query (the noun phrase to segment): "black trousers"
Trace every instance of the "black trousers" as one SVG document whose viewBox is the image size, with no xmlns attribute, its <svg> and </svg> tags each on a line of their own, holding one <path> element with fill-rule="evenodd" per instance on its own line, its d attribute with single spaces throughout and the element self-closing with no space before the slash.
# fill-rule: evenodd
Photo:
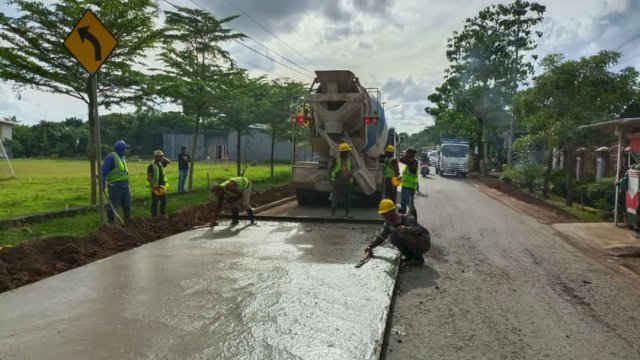
<svg viewBox="0 0 640 360">
<path fill-rule="evenodd" d="M 385 178 L 384 180 L 385 194 L 384 198 L 392 200 L 395 204 L 397 201 L 397 187 L 393 186 L 391 180 L 391 178 Z"/>
<path fill-rule="evenodd" d="M 158 196 L 153 193 L 151 193 L 151 215 L 154 216 L 158 216 L 158 202 L 159 204 L 160 215 L 164 215 L 166 212 L 166 195 Z"/>
</svg>

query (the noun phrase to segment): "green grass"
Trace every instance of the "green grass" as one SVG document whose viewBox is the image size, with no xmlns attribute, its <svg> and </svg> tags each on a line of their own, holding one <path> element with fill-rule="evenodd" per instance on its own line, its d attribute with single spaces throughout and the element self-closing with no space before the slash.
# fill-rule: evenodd
<svg viewBox="0 0 640 360">
<path fill-rule="evenodd" d="M 24 160 L 20 159 L 11 161 L 16 171 L 16 178 L 0 181 L 0 218 L 6 218 L 63 209 L 67 206 L 85 206 L 89 204 L 88 162 L 68 160 Z M 13 227 L 0 228 L 0 246 L 15 245 L 21 242 L 44 236 L 68 235 L 77 236 L 91 233 L 99 230 L 99 214 L 95 210 L 69 217 L 49 220 L 43 222 Z M 167 169 L 171 185 L 167 205 L 167 212 L 172 213 L 182 208 L 208 202 L 212 198 L 207 188 L 207 173 L 209 173 L 211 183 L 223 181 L 235 175 L 236 168 L 234 163 L 196 163 L 194 170 L 194 191 L 177 195 L 177 167 L 172 163 Z M 274 186 L 290 182 L 290 165 L 275 165 L 274 178 L 270 178 L 270 171 L 267 163 L 248 167 L 245 175 L 254 181 L 254 191 L 259 192 Z M 148 162 L 130 163 L 131 181 L 131 189 L 133 196 L 132 216 L 148 217 L 150 201 L 148 193 L 142 191 Z"/>
<path fill-rule="evenodd" d="M 576 217 L 580 220 L 584 222 L 600 222 L 604 221 L 601 216 L 599 210 L 585 206 L 583 210 L 582 206 L 578 203 L 574 203 L 571 207 L 565 206 L 565 199 L 556 195 L 551 194 L 549 199 L 545 199 L 545 201 L 554 206 L 562 209 L 570 213 Z"/>
<path fill-rule="evenodd" d="M 0 219 L 64 209 L 68 207 L 85 206 L 89 205 L 90 180 L 89 175 L 89 165 L 88 161 L 66 160 L 32 160 L 19 159 L 11 161 L 17 177 L 0 181 Z M 236 174 L 236 168 L 235 163 L 195 163 L 193 184 L 194 188 L 204 188 L 207 184 L 207 172 L 212 183 L 223 181 Z M 261 183 L 270 180 L 269 183 L 288 181 L 291 171 L 290 165 L 280 164 L 276 165 L 274 171 L 274 179 L 269 180 L 269 167 L 266 163 L 255 166 L 251 166 L 247 168 L 245 175 L 254 181 L 256 189 L 260 191 Z M 143 188 L 146 177 L 146 170 L 149 162 L 129 162 L 129 168 L 131 176 L 130 187 L 134 199 L 149 196 Z M 169 194 L 177 192 L 177 163 L 173 162 L 166 168 L 168 178 L 170 183 Z"/>
</svg>

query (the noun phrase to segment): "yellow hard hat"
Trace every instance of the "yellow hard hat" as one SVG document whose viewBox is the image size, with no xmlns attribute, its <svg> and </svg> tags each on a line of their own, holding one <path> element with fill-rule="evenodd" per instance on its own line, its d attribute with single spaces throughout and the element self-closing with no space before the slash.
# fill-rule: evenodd
<svg viewBox="0 0 640 360">
<path fill-rule="evenodd" d="M 157 196 L 161 196 L 165 194 L 166 190 L 164 186 L 162 185 L 161 185 L 156 188 L 153 189 L 154 194 Z"/>
<path fill-rule="evenodd" d="M 379 214 L 383 214 L 393 210 L 397 208 L 395 204 L 392 200 L 388 199 L 384 199 L 380 202 L 379 206 L 378 211 Z"/>
<path fill-rule="evenodd" d="M 395 151 L 395 147 L 392 145 L 387 145 L 384 150 L 386 152 L 393 152 Z"/>
<path fill-rule="evenodd" d="M 391 184 L 396 187 L 400 185 L 401 184 L 401 180 L 397 177 L 395 177 L 395 176 L 391 178 Z"/>
<path fill-rule="evenodd" d="M 338 148 L 340 152 L 349 151 L 351 150 L 351 147 L 346 143 L 341 143 Z"/>
</svg>

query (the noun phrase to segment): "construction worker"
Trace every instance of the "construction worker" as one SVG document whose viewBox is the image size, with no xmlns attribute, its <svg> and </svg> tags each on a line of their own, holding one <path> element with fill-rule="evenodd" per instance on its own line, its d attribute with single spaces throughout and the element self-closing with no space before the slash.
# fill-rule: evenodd
<svg viewBox="0 0 640 360">
<path fill-rule="evenodd" d="M 231 225 L 237 225 L 239 221 L 239 214 L 241 210 L 238 205 L 239 203 L 242 208 L 246 209 L 251 225 L 255 225 L 255 219 L 253 211 L 250 204 L 250 198 L 252 190 L 252 183 L 248 178 L 242 177 L 234 177 L 218 185 L 213 185 L 210 190 L 216 198 L 217 203 L 214 213 L 213 219 L 210 225 L 212 227 L 218 225 L 217 220 L 224 201 L 225 200 L 231 204 L 232 218 Z"/>
<path fill-rule="evenodd" d="M 388 199 L 384 199 L 379 203 L 378 213 L 381 214 L 385 221 L 382 231 L 374 237 L 370 244 L 365 250 L 365 255 L 369 257 L 373 256 L 373 249 L 383 243 L 386 239 L 390 239 L 391 243 L 404 255 L 406 261 L 405 265 L 412 266 L 420 266 L 424 264 L 425 260 L 423 254 L 427 253 L 431 246 L 430 234 L 428 230 L 419 224 L 414 216 L 406 214 L 400 214 L 395 210 L 397 205 Z"/>
<path fill-rule="evenodd" d="M 190 156 L 187 154 L 185 146 L 182 146 L 179 154 L 178 155 L 178 165 L 179 169 L 178 186 L 178 192 L 184 192 L 186 188 L 184 188 L 186 180 L 188 176 L 189 167 L 189 163 L 191 162 Z"/>
<path fill-rule="evenodd" d="M 397 200 L 397 182 L 400 175 L 399 170 L 398 160 L 394 158 L 395 152 L 395 147 L 392 145 L 387 145 L 385 148 L 383 173 L 384 175 L 384 195 L 383 197 L 391 200 L 395 203 Z"/>
<path fill-rule="evenodd" d="M 404 164 L 401 180 L 401 202 L 400 213 L 405 214 L 409 206 L 412 215 L 417 218 L 417 212 L 415 206 L 414 199 L 417 187 L 418 187 L 418 162 L 415 157 L 416 153 L 416 149 L 409 148 L 403 157 L 399 159 L 399 162 Z"/>
<path fill-rule="evenodd" d="M 164 169 L 170 162 L 170 160 L 164 156 L 163 150 L 154 150 L 154 159 L 148 167 L 147 170 L 147 180 L 145 183 L 145 189 L 151 193 L 151 214 L 153 217 L 158 216 L 158 202 L 159 204 L 159 213 L 162 218 L 166 217 L 166 190 L 169 185 L 165 174 Z"/>
<path fill-rule="evenodd" d="M 346 143 L 341 143 L 338 147 L 339 155 L 331 161 L 328 168 L 330 169 L 330 177 L 333 187 L 331 195 L 331 214 L 334 218 L 339 200 L 344 203 L 345 217 L 350 218 L 352 183 L 353 179 L 351 159 L 349 157 L 349 152 L 352 148 Z"/>
<path fill-rule="evenodd" d="M 129 186 L 129 177 L 128 168 L 124 157 L 125 149 L 129 147 L 124 140 L 118 140 L 113 144 L 114 151 L 107 155 L 104 160 L 102 166 L 102 187 L 108 189 L 108 197 L 109 203 L 107 207 L 107 218 L 109 223 L 114 223 L 115 207 L 121 206 L 123 210 L 124 220 L 127 221 L 131 218 L 131 198 Z"/>
</svg>

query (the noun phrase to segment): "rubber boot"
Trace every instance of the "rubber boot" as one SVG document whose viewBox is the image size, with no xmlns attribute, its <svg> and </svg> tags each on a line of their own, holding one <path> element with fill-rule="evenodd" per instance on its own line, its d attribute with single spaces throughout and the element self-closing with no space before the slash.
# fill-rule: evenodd
<svg viewBox="0 0 640 360">
<path fill-rule="evenodd" d="M 249 208 L 248 210 L 247 208 L 247 214 L 249 218 L 250 222 L 251 225 L 255 225 L 256 223 L 254 215 L 253 209 Z"/>
<path fill-rule="evenodd" d="M 232 215 L 232 220 L 231 225 L 234 226 L 238 224 L 239 222 L 239 211 L 237 208 L 233 208 L 231 209 Z"/>
</svg>

